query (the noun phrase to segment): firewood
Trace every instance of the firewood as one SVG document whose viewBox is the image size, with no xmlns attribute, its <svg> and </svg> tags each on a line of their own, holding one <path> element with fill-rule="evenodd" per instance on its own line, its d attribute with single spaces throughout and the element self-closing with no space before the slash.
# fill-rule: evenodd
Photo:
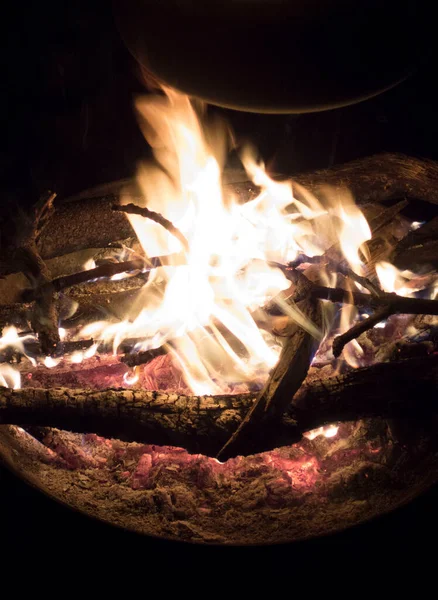
<svg viewBox="0 0 438 600">
<path fill-rule="evenodd" d="M 415 267 L 426 267 L 438 269 L 438 216 L 412 232 L 411 232 L 402 240 L 398 243 L 389 260 L 399 268 L 415 270 Z"/>
<path fill-rule="evenodd" d="M 357 203 L 361 205 L 372 202 L 381 202 L 393 198 L 410 198 L 438 204 L 438 165 L 432 161 L 417 159 L 397 154 L 382 154 L 351 162 L 326 170 L 294 176 L 294 180 L 316 194 L 322 186 L 328 185 L 350 189 Z M 111 194 L 107 196 L 88 198 L 57 205 L 55 214 L 42 232 L 38 244 L 39 253 L 44 260 L 87 248 L 104 248 L 115 241 L 135 236 L 133 229 L 123 214 L 113 211 L 112 207 L 118 200 L 118 196 Z M 19 270 L 14 259 L 15 248 L 2 248 L 2 258 L 0 262 L 0 277 Z M 131 201 L 135 202 L 137 198 L 133 196 Z"/>
<path fill-rule="evenodd" d="M 130 441 L 181 446 L 192 452 L 215 455 L 256 402 L 256 396 L 249 394 L 230 396 L 186 396 L 140 390 L 110 389 L 99 391 L 59 388 L 45 389 L 25 388 L 17 390 L 0 388 L 0 423 L 6 424 L 50 426 L 82 433 L 88 432 Z M 329 423 L 375 417 L 390 418 L 407 418 L 438 415 L 438 406 L 436 394 L 438 379 L 438 355 L 377 364 L 319 381 L 304 383 L 294 397 L 289 393 L 282 417 L 277 423 L 275 433 L 266 441 L 263 430 L 259 432 L 261 451 L 297 442 L 303 433 Z"/>
<path fill-rule="evenodd" d="M 339 357 L 347 343 L 357 338 L 363 333 L 371 329 L 377 324 L 391 316 L 391 309 L 387 306 L 383 306 L 370 316 L 367 318 L 354 324 L 349 330 L 342 334 L 335 337 L 333 341 L 333 354 L 335 357 Z"/>
<path fill-rule="evenodd" d="M 37 245 L 37 241 L 48 224 L 48 215 L 52 213 L 55 194 L 49 192 L 45 197 L 44 195 L 33 208 L 31 215 L 21 214 L 18 219 L 20 231 L 17 241 L 17 249 L 15 257 L 29 281 L 37 290 L 34 297 L 34 305 L 31 317 L 33 330 L 37 333 L 44 353 L 50 355 L 59 341 L 58 326 L 58 307 L 54 297 L 53 291 L 50 286 L 51 278 L 50 270 L 40 255 Z"/>
<path fill-rule="evenodd" d="M 218 454 L 219 460 L 225 460 L 237 454 L 246 453 L 254 453 L 265 449 L 266 444 L 271 445 L 276 433 L 278 423 L 290 399 L 300 387 L 307 375 L 311 361 L 321 340 L 317 340 L 308 332 L 297 324 L 285 342 L 278 362 L 271 374 L 267 383 L 254 404 L 239 427 L 233 434 Z M 321 323 L 321 308 L 319 302 L 314 300 L 305 300 L 299 308 L 310 321 L 318 328 Z M 299 295 L 299 289 L 295 292 Z"/>
<path fill-rule="evenodd" d="M 104 278 L 110 278 L 116 275 L 136 271 L 147 272 L 160 266 L 185 264 L 185 258 L 180 254 L 172 254 L 168 255 L 149 258 L 138 258 L 131 260 L 118 263 L 106 263 L 95 268 L 60 277 L 46 283 L 47 288 L 51 287 L 54 292 L 61 291 L 71 287 Z M 35 290 L 24 290 L 22 295 L 24 303 L 33 301 L 37 291 Z"/>
<path fill-rule="evenodd" d="M 348 263 L 342 254 L 340 243 L 335 243 L 320 256 L 309 257 L 305 255 L 300 255 L 288 265 L 294 268 L 304 263 L 315 264 L 319 264 L 325 266 L 328 270 L 345 275 L 375 295 L 380 295 L 381 291 L 379 287 L 368 278 L 357 274 L 349 267 Z M 375 276 L 375 263 L 381 258 L 380 253 L 380 244 L 372 243 L 377 241 L 376 235 L 381 233 L 408 204 L 407 200 L 403 200 L 393 206 L 383 210 L 376 216 L 369 220 L 369 224 L 372 235 L 372 240 L 366 244 L 369 251 L 369 259 L 366 266 L 366 272 L 368 276 Z"/>
<path fill-rule="evenodd" d="M 166 346 L 162 346 L 157 348 L 146 351 L 134 352 L 129 354 L 125 354 L 121 359 L 121 361 L 130 367 L 138 366 L 147 364 L 159 356 L 167 354 L 168 350 Z"/>
</svg>

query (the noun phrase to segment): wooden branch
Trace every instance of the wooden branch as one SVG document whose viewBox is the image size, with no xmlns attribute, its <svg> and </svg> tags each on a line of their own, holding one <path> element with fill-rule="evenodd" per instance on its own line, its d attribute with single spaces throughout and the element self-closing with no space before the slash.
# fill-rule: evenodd
<svg viewBox="0 0 438 600">
<path fill-rule="evenodd" d="M 127 273 L 135 271 L 147 272 L 161 266 L 174 266 L 186 263 L 183 254 L 171 254 L 148 258 L 138 258 L 128 261 L 117 263 L 106 263 L 92 269 L 57 278 L 45 283 L 46 287 L 58 292 L 71 287 L 104 278 L 110 278 L 117 274 Z M 22 297 L 24 302 L 30 302 L 34 300 L 37 290 L 24 290 Z"/>
<path fill-rule="evenodd" d="M 284 345 L 278 362 L 271 374 L 265 387 L 239 427 L 233 434 L 218 454 L 218 460 L 224 460 L 241 453 L 247 454 L 261 451 L 271 438 L 275 437 L 278 424 L 289 400 L 299 388 L 307 375 L 310 364 L 319 344 L 312 335 L 296 324 Z M 322 320 L 320 303 L 314 300 L 306 300 L 299 308 L 314 325 L 319 329 Z M 299 285 L 296 294 L 300 294 Z"/>
<path fill-rule="evenodd" d="M 408 206 L 409 202 L 406 200 L 401 200 L 394 205 L 385 209 L 380 213 L 374 217 L 369 221 L 369 226 L 373 237 L 375 236 L 394 221 L 395 217 L 405 208 Z"/>
<path fill-rule="evenodd" d="M 286 265 L 290 268 L 295 268 L 304 263 L 322 265 L 332 272 L 342 274 L 359 284 L 366 289 L 372 294 L 377 296 L 381 295 L 382 291 L 380 288 L 367 278 L 359 275 L 352 270 L 344 259 L 341 259 L 337 262 L 327 258 L 326 254 L 310 257 L 301 253 L 296 259 Z"/>
<path fill-rule="evenodd" d="M 144 365 L 150 362 L 157 357 L 167 354 L 168 350 L 167 346 L 162 346 L 157 348 L 146 351 L 136 352 L 129 354 L 124 355 L 121 359 L 121 361 L 130 367 Z"/>
<path fill-rule="evenodd" d="M 358 307 L 372 309 L 376 309 L 386 307 L 390 308 L 390 314 L 411 314 L 438 315 L 438 300 L 402 297 L 395 294 L 383 293 L 378 297 L 359 292 L 351 292 L 338 288 L 330 288 L 313 284 L 312 283 L 310 291 L 310 297 L 317 299 L 323 299 L 341 303 L 353 304 Z"/>
<path fill-rule="evenodd" d="M 392 293 L 386 293 L 382 292 L 379 296 L 358 292 L 353 292 L 340 288 L 331 288 L 313 283 L 302 272 L 277 263 L 270 262 L 269 264 L 282 270 L 287 279 L 297 286 L 299 282 L 300 290 L 297 297 L 297 291 L 292 287 L 289 293 L 295 297 L 297 302 L 306 298 L 326 300 L 336 303 L 352 304 L 360 308 L 375 310 L 384 307 L 389 307 L 392 314 L 411 314 L 438 315 L 438 300 L 405 297 Z M 276 313 L 271 301 L 264 309 L 269 313 Z M 286 296 L 287 299 L 292 296 Z"/>
<path fill-rule="evenodd" d="M 438 164 L 432 160 L 419 159 L 400 154 L 383 153 L 357 160 L 325 170 L 321 170 L 313 173 L 297 175 L 294 180 L 317 195 L 321 186 L 328 185 L 338 187 L 347 187 L 352 193 L 357 203 L 380 202 L 394 198 L 408 198 L 421 200 L 434 204 L 438 204 Z"/>
<path fill-rule="evenodd" d="M 59 341 L 58 324 L 58 309 L 53 292 L 47 285 L 51 280 L 50 271 L 40 255 L 37 245 L 37 239 L 47 224 L 49 216 L 53 209 L 53 202 L 56 194 L 48 193 L 35 205 L 32 218 L 23 218 L 23 229 L 18 240 L 18 251 L 15 257 L 22 261 L 22 269 L 31 284 L 35 286 L 36 290 L 34 298 L 35 302 L 31 317 L 32 328 L 38 335 L 39 341 L 44 354 L 51 354 Z"/>
<path fill-rule="evenodd" d="M 113 389 L 94 392 L 87 390 L 26 388 L 18 390 L 0 388 L 0 423 L 7 424 L 51 426 L 83 433 L 93 433 L 125 440 L 156 444 L 167 444 L 183 447 L 191 451 L 214 456 L 256 401 L 253 395 L 191 397 L 143 391 Z M 259 444 L 264 451 L 298 441 L 302 433 L 328 423 L 374 417 L 411 419 L 438 413 L 436 391 L 438 380 L 438 355 L 378 364 L 325 380 L 304 384 L 293 399 L 289 394 L 285 415 L 277 424 L 275 436 L 265 439 L 263 430 L 259 434 Z"/>
<path fill-rule="evenodd" d="M 388 318 L 391 314 L 390 308 L 388 306 L 384 306 L 368 317 L 356 323 L 350 329 L 344 333 L 335 337 L 333 341 L 332 349 L 334 357 L 339 357 L 343 350 L 346 344 L 360 336 L 363 333 L 373 328 L 375 325 Z"/>
<path fill-rule="evenodd" d="M 113 205 L 112 210 L 130 214 L 140 215 L 157 223 L 167 230 L 171 234 L 179 240 L 186 252 L 189 252 L 189 245 L 187 240 L 183 233 L 167 219 L 159 213 L 152 211 L 146 207 L 141 207 L 131 203 L 124 205 Z"/>
</svg>

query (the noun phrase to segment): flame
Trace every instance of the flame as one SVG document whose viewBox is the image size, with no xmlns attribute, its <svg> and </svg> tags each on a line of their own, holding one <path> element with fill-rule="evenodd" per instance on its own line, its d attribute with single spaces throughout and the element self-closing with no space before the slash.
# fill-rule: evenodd
<svg viewBox="0 0 438 600">
<path fill-rule="evenodd" d="M 84 353 L 81 351 L 76 351 L 71 354 L 70 359 L 71 363 L 75 364 L 79 364 L 83 361 L 84 357 Z"/>
<path fill-rule="evenodd" d="M 124 374 L 123 379 L 124 383 L 127 385 L 133 385 L 138 382 L 139 378 L 138 367 L 135 367 L 132 372 L 128 372 Z"/>
<path fill-rule="evenodd" d="M 172 342 L 169 352 L 182 371 L 186 382 L 196 394 L 229 393 L 236 386 L 246 385 L 248 389 L 263 382 L 278 359 L 281 347 L 272 334 L 259 328 L 253 317 L 255 310 L 290 286 L 283 272 L 273 265 L 277 263 L 286 264 L 301 254 L 312 256 L 321 255 L 334 244 L 339 244 L 350 267 L 359 274 L 367 257 L 364 244 L 372 236 L 367 222 L 347 189 L 322 187 L 317 196 L 294 181 L 278 181 L 270 177 L 252 149 L 246 146 L 241 154 L 241 160 L 249 176 L 260 189 L 260 195 L 244 204 L 223 188 L 221 176 L 230 140 L 226 129 L 217 122 L 208 122 L 202 106 L 193 105 L 188 97 L 164 87 L 161 94 L 138 99 L 136 103 L 141 128 L 154 153 L 155 162 L 141 165 L 137 178 L 148 208 L 161 214 L 178 228 L 188 242 L 187 250 L 178 239 L 157 223 L 137 215 L 127 215 L 146 257 L 168 255 L 169 265 L 154 269 L 122 321 L 109 323 L 102 321 L 86 326 L 78 336 L 84 339 L 91 336 L 111 345 L 115 354 L 125 338 L 138 340 L 134 349 L 144 351 Z M 289 317 L 320 341 L 324 335 L 298 308 L 280 300 L 281 307 Z M 347 328 L 355 316 L 354 309 L 348 308 L 342 313 L 341 328 Z M 78 363 L 88 356 L 87 352 L 73 354 L 70 359 Z M 334 312 L 327 309 L 325 332 L 333 321 Z M 361 349 L 353 342 L 352 363 Z M 133 201 L 127 193 L 121 203 Z M 130 384 L 132 377 L 126 374 L 124 382 Z M 171 263 L 174 254 L 180 257 L 177 262 Z"/>
<path fill-rule="evenodd" d="M 96 354 L 98 348 L 98 344 L 96 343 L 94 344 L 84 351 L 83 355 L 84 359 L 88 359 L 92 357 Z"/>
<path fill-rule="evenodd" d="M 339 236 L 340 245 L 344 255 L 353 271 L 360 274 L 364 263 L 360 255 L 360 250 L 366 258 L 369 258 L 366 247 L 364 246 L 365 242 L 371 239 L 371 231 L 366 219 L 358 207 L 355 206 L 351 196 L 347 197 L 344 202 L 340 202 L 334 211 L 339 217 L 341 221 Z"/>
<path fill-rule="evenodd" d="M 9 388 L 18 389 L 21 387 L 21 376 L 18 370 L 14 369 L 11 365 L 5 364 L 0 364 L 0 386 Z"/>
<path fill-rule="evenodd" d="M 43 361 L 45 366 L 50 369 L 56 367 L 59 363 L 62 360 L 60 359 L 54 359 L 54 358 L 50 356 L 46 356 Z"/>
<path fill-rule="evenodd" d="M 419 275 L 409 270 L 400 270 L 393 265 L 385 261 L 381 261 L 376 264 L 376 272 L 382 288 L 386 292 L 391 293 L 395 293 L 401 296 L 408 297 L 412 297 L 418 292 L 423 290 L 427 287 L 431 289 L 429 295 L 432 300 L 436 295 L 436 291 L 438 288 L 438 276 L 434 273 Z"/>
<path fill-rule="evenodd" d="M 14 326 L 8 326 L 4 328 L 2 337 L 0 337 L 0 351 L 5 349 L 9 347 L 13 348 L 22 354 L 26 355 L 24 344 L 28 341 L 33 341 L 37 338 L 32 334 L 19 335 L 18 329 Z"/>
<path fill-rule="evenodd" d="M 309 431 L 304 433 L 303 436 L 310 440 L 313 440 L 321 435 L 327 438 L 331 438 L 336 436 L 340 427 L 334 424 L 329 424 L 331 425 L 326 425 Z"/>
<path fill-rule="evenodd" d="M 93 269 L 96 267 L 96 264 L 93 258 L 89 258 L 84 264 L 82 270 L 85 271 Z"/>
</svg>

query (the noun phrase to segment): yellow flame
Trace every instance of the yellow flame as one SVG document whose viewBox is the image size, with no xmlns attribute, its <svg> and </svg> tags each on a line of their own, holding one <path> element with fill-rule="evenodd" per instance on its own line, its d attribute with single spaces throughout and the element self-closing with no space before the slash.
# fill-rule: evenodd
<svg viewBox="0 0 438 600">
<path fill-rule="evenodd" d="M 18 389 L 21 387 L 21 376 L 18 370 L 14 369 L 11 365 L 5 364 L 0 364 L 0 386 L 9 388 Z"/>
<path fill-rule="evenodd" d="M 128 372 L 124 374 L 123 379 L 124 383 L 127 385 L 133 385 L 138 382 L 139 378 L 138 369 L 138 367 L 135 367 L 132 372 Z"/>
<path fill-rule="evenodd" d="M 84 353 L 81 351 L 75 351 L 77 352 L 73 352 L 70 356 L 70 359 L 71 363 L 75 364 L 79 364 L 83 361 L 84 357 Z"/>
<path fill-rule="evenodd" d="M 3 335 L 0 338 L 0 350 L 7 349 L 5 348 L 11 347 L 19 352 L 24 355 L 26 355 L 24 344 L 28 341 L 32 341 L 36 339 L 33 334 L 28 334 L 20 336 L 18 329 L 14 326 L 6 326 L 3 331 Z"/>
<path fill-rule="evenodd" d="M 408 270 L 400 270 L 393 265 L 385 261 L 381 261 L 376 264 L 375 268 L 382 288 L 385 292 L 391 293 L 395 293 L 401 296 L 408 297 L 412 297 L 416 293 L 426 288 L 424 287 L 430 287 L 430 297 L 433 299 L 438 288 L 438 276 L 434 273 L 430 274 L 420 275 Z"/>
<path fill-rule="evenodd" d="M 50 369 L 56 367 L 59 363 L 61 359 L 54 359 L 54 358 L 50 356 L 46 356 L 43 361 L 45 366 Z"/>
<path fill-rule="evenodd" d="M 94 269 L 96 266 L 96 264 L 93 258 L 89 258 L 84 264 L 82 270 L 86 271 L 89 270 Z"/>
<path fill-rule="evenodd" d="M 157 223 L 137 215 L 127 215 L 146 256 L 184 255 L 185 264 L 175 263 L 154 270 L 122 321 L 114 323 L 97 322 L 85 327 L 80 333 L 81 338 L 93 337 L 112 344 L 115 353 L 123 340 L 130 337 L 139 340 L 135 349 L 146 350 L 172 342 L 170 353 L 180 366 L 187 384 L 198 394 L 226 392 L 232 384 L 251 384 L 264 380 L 277 361 L 281 349 L 273 335 L 259 328 L 252 315 L 255 310 L 290 286 L 282 271 L 267 264 L 275 262 L 285 264 L 301 254 L 310 256 L 321 255 L 333 244 L 339 243 L 351 267 L 358 272 L 362 264 L 361 248 L 370 235 L 368 224 L 346 189 L 324 187 L 318 197 L 294 181 L 276 181 L 268 175 L 263 164 L 254 159 L 255 153 L 248 147 L 242 151 L 242 162 L 248 174 L 260 189 L 260 194 L 253 200 L 243 204 L 223 187 L 221 177 L 227 146 L 227 132 L 216 125 L 208 125 L 186 96 L 164 87 L 163 94 L 141 98 L 136 102 L 141 128 L 154 153 L 155 162 L 141 165 L 137 178 L 148 208 L 161 214 L 178 228 L 189 242 L 186 251 L 178 239 Z M 282 303 L 282 310 L 319 340 L 323 334 L 298 308 Z M 80 362 L 87 354 L 72 355 L 71 362 Z M 132 199 L 127 193 L 121 203 L 131 203 Z"/>
<path fill-rule="evenodd" d="M 327 438 L 331 438 L 336 436 L 338 432 L 339 428 L 336 424 L 329 424 L 331 425 L 326 425 L 309 431 L 303 434 L 303 436 L 310 440 L 313 440 L 318 437 L 322 435 Z"/>
</svg>

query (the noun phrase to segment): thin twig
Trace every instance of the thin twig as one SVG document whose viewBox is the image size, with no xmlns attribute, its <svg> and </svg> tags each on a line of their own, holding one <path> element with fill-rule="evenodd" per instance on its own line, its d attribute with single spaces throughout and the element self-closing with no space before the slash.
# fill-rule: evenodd
<svg viewBox="0 0 438 600">
<path fill-rule="evenodd" d="M 132 203 L 124 205 L 113 205 L 111 210 L 139 215 L 149 219 L 159 224 L 180 241 L 185 251 L 189 252 L 189 245 L 187 239 L 179 229 L 170 221 L 160 214 L 151 210 L 146 207 L 140 207 Z"/>
<path fill-rule="evenodd" d="M 34 330 L 38 335 L 42 350 L 46 354 L 51 354 L 59 342 L 58 325 L 58 310 L 53 291 L 50 286 L 51 278 L 50 270 L 42 258 L 37 247 L 37 240 L 42 230 L 46 225 L 53 208 L 53 201 L 57 194 L 49 193 L 41 198 L 34 208 L 32 219 L 28 222 L 24 232 L 24 238 L 21 244 L 21 252 L 22 262 L 24 266 L 23 271 L 31 284 L 35 286 L 34 296 L 35 304 L 32 314 L 32 325 Z"/>
<path fill-rule="evenodd" d="M 160 356 L 164 355 L 168 353 L 168 347 L 165 345 L 160 347 L 146 351 L 139 352 L 135 353 L 127 354 L 121 358 L 121 361 L 128 366 L 132 367 L 140 365 L 144 365 L 150 362 L 154 359 Z"/>
<path fill-rule="evenodd" d="M 304 254 L 299 254 L 297 258 L 288 264 L 288 267 L 295 268 L 302 264 L 322 264 L 331 271 L 342 274 L 349 278 L 353 281 L 360 284 L 364 288 L 368 290 L 372 294 L 378 296 L 382 295 L 382 290 L 367 278 L 357 274 L 347 265 L 345 259 L 337 263 L 333 260 L 327 258 L 325 254 L 311 257 Z"/>
<path fill-rule="evenodd" d="M 334 338 L 332 348 L 333 354 L 335 357 L 339 357 L 343 350 L 346 344 L 359 337 L 363 333 L 373 328 L 377 324 L 389 317 L 392 313 L 390 308 L 387 306 L 381 308 L 367 318 L 357 323 L 344 333 Z"/>
<path fill-rule="evenodd" d="M 82 284 L 104 278 L 109 278 L 115 275 L 137 271 L 146 272 L 161 266 L 175 266 L 185 264 L 185 259 L 183 254 L 174 254 L 145 258 L 139 258 L 118 263 L 106 263 L 95 268 L 65 276 L 57 278 L 47 283 L 54 291 L 58 292 L 73 286 Z M 34 300 L 36 290 L 25 290 L 22 295 L 23 302 L 30 302 Z"/>
</svg>

